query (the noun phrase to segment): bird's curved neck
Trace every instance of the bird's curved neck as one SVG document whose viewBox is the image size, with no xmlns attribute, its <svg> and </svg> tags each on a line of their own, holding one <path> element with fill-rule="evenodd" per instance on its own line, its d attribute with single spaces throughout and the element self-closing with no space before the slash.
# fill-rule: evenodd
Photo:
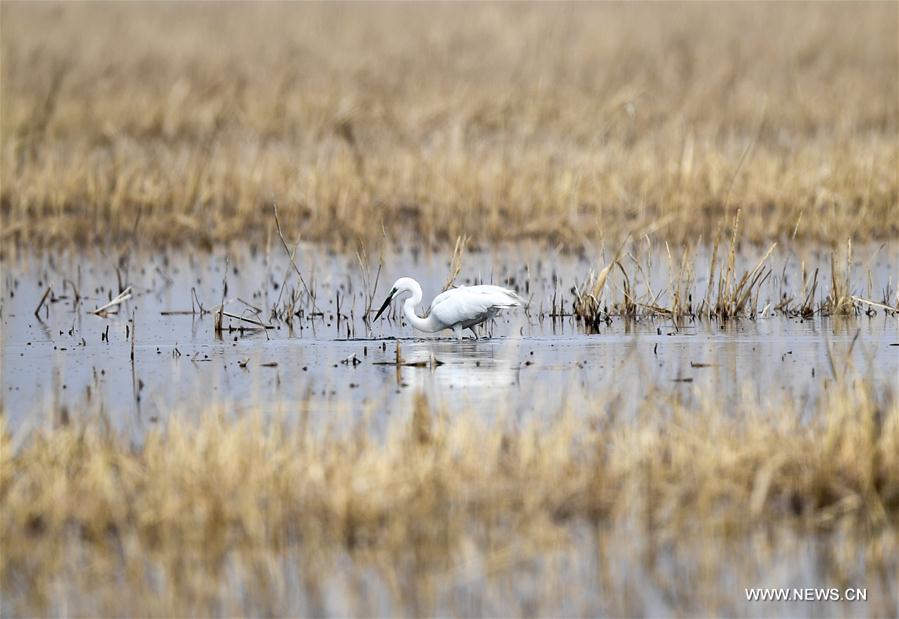
<svg viewBox="0 0 899 619">
<path fill-rule="evenodd" d="M 409 324 L 420 331 L 432 333 L 441 330 L 443 327 L 435 321 L 434 316 L 430 314 L 427 318 L 422 318 L 417 315 L 415 310 L 421 301 L 422 297 L 422 292 L 420 287 L 412 291 L 412 296 L 404 301 L 403 312 L 405 317 Z"/>
</svg>

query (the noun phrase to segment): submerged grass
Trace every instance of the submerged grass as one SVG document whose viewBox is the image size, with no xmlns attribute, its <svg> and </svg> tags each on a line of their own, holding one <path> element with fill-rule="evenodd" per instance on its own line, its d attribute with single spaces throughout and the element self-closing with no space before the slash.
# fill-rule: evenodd
<svg viewBox="0 0 899 619">
<path fill-rule="evenodd" d="M 63 609 L 74 614 L 307 613 L 315 610 L 340 555 L 375 570 L 390 595 L 390 612 L 431 613 L 441 578 L 469 578 L 459 561 L 467 547 L 492 565 L 510 544 L 528 556 L 564 546 L 571 526 L 610 527 L 610 534 L 629 526 L 633 547 L 647 547 L 648 562 L 689 538 L 707 550 L 780 524 L 817 535 L 835 531 L 850 549 L 844 563 L 853 566 L 860 556 L 872 573 L 899 555 L 899 402 L 891 392 L 878 392 L 862 378 L 833 380 L 811 415 L 803 415 L 788 402 L 743 400 L 738 410 L 723 411 L 712 393 L 690 404 L 660 393 L 650 394 L 633 420 L 615 416 L 614 394 L 594 393 L 583 410 L 556 404 L 536 420 L 522 424 L 500 414 L 490 422 L 479 414 L 445 415 L 439 405 L 420 398 L 410 418 L 394 418 L 385 436 L 370 431 L 365 416 L 351 428 L 316 427 L 307 416 L 290 421 L 254 414 L 236 417 L 223 409 L 209 409 L 195 422 L 174 414 L 166 426 L 150 432 L 139 446 L 108 427 L 101 414 L 69 415 L 28 436 L 12 436 L 0 415 L 0 448 L 0 579 L 7 609 L 24 613 Z M 691 581 L 686 592 L 701 609 L 721 586 L 712 573 L 708 590 Z M 886 615 L 892 613 L 889 585 L 875 601 Z M 358 583 L 363 597 L 377 594 Z M 371 612 L 372 598 L 360 601 Z"/>
<path fill-rule="evenodd" d="M 710 235 L 741 206 L 746 236 L 766 242 L 799 229 L 799 238 L 834 241 L 896 238 L 899 219 L 896 4 L 886 3 L 664 5 L 346 5 L 290 4 L 206 6 L 140 3 L 118 5 L 3 2 L 0 200 L 4 241 L 55 242 L 117 239 L 160 244 L 265 237 L 271 227 L 270 203 L 278 202 L 286 228 L 300 231 L 305 239 L 357 243 L 412 237 L 416 244 L 450 246 L 459 235 L 470 235 L 473 246 L 529 238 L 569 245 L 655 230 L 670 242 Z"/>
<path fill-rule="evenodd" d="M 825 316 L 856 316 L 865 313 L 870 316 L 882 311 L 889 316 L 899 315 L 899 291 L 893 289 L 891 276 L 878 300 L 865 298 L 854 291 L 859 290 L 858 281 L 854 280 L 852 241 L 847 241 L 844 252 L 834 248 L 829 252 L 830 286 L 822 298 L 818 297 L 819 267 L 810 278 L 805 260 L 791 266 L 789 253 L 778 273 L 771 263 L 777 243 L 771 244 L 766 251 L 758 250 L 759 260 L 750 268 L 740 271 L 738 265 L 740 210 L 733 221 L 726 261 L 719 257 L 721 233 L 717 234 L 706 256 L 698 257 L 700 243 L 684 245 L 679 262 L 667 243 L 668 274 L 664 288 L 654 289 L 651 280 L 653 255 L 659 251 L 647 236 L 644 244 L 634 244 L 633 251 L 624 251 L 628 243 L 621 246 L 612 259 L 599 270 L 591 270 L 584 281 L 573 288 L 572 315 L 589 327 L 610 321 L 612 317 L 635 318 L 645 316 L 659 316 L 675 319 L 703 317 L 725 320 L 737 318 L 754 318 L 775 313 L 791 317 L 809 318 L 817 314 Z M 763 285 L 776 279 L 780 297 L 762 296 Z M 707 268 L 703 294 L 697 294 L 696 273 Z M 870 259 L 865 266 L 868 284 L 867 291 L 872 293 Z M 801 290 L 796 290 L 788 284 L 792 280 L 801 282 Z M 800 269 L 800 277 L 794 279 L 796 267 Z"/>
</svg>

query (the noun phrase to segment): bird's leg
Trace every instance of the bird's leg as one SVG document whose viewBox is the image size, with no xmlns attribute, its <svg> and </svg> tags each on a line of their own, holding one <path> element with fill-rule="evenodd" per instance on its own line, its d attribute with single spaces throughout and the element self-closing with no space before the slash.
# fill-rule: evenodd
<svg viewBox="0 0 899 619">
<path fill-rule="evenodd" d="M 456 337 L 459 341 L 462 341 L 463 337 L 463 328 L 460 326 L 456 326 L 452 328 Z"/>
<path fill-rule="evenodd" d="M 479 338 L 477 331 L 475 327 L 476 326 L 470 326 L 469 329 L 473 335 L 475 340 L 478 340 Z"/>
</svg>

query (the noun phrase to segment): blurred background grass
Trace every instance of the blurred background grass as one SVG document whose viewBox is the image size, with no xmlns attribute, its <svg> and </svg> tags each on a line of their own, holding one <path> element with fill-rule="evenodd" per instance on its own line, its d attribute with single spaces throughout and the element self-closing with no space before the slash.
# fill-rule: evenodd
<svg viewBox="0 0 899 619">
<path fill-rule="evenodd" d="M 278 202 L 284 222 L 307 239 L 343 243 L 413 235 L 416 242 L 440 247 L 467 233 L 476 244 L 530 238 L 573 245 L 611 236 L 652 231 L 672 242 L 708 234 L 740 207 L 747 236 L 755 241 L 788 234 L 823 241 L 896 237 L 899 232 L 897 3 L 838 4 L 382 4 L 2 3 L 2 238 L 28 243 L 143 239 L 154 244 L 264 238 L 271 226 L 271 202 Z"/>
<path fill-rule="evenodd" d="M 634 417 L 617 414 L 618 383 L 566 395 L 531 421 L 516 421 L 513 407 L 501 406 L 490 420 L 479 410 L 450 412 L 420 396 L 410 415 L 395 410 L 383 437 L 371 431 L 383 412 L 361 416 L 344 427 L 333 416 L 269 417 L 260 409 L 234 413 L 216 404 L 187 403 L 163 425 L 150 428 L 140 447 L 110 428 L 115 405 L 100 404 L 69 414 L 36 410 L 46 421 L 26 442 L 14 439 L 0 414 L 0 582 L 9 616 L 74 615 L 78 616 L 303 615 L 505 615 L 565 616 L 569 599 L 581 601 L 580 614 L 660 615 L 748 614 L 743 587 L 770 583 L 797 587 L 784 575 L 796 572 L 812 586 L 863 586 L 871 592 L 864 608 L 876 616 L 896 616 L 897 516 L 899 509 L 899 400 L 845 367 L 814 407 L 811 420 L 783 394 L 759 394 L 724 412 L 716 389 L 697 391 L 691 404 L 664 390 L 649 388 Z M 806 569 L 800 551 L 787 551 L 784 566 L 773 557 L 803 540 L 813 540 L 823 550 Z M 829 606 L 826 614 L 852 614 L 859 606 Z M 771 606 L 770 614 L 792 616 L 797 606 Z M 577 526 L 591 530 L 596 541 L 578 539 Z M 552 561 L 566 551 L 561 567 Z"/>
</svg>

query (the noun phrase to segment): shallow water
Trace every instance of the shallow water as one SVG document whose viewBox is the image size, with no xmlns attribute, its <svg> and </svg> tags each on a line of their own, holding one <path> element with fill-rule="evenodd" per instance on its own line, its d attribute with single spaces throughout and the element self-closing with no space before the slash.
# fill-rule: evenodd
<svg viewBox="0 0 899 619">
<path fill-rule="evenodd" d="M 480 340 L 455 341 L 450 331 L 423 338 L 402 322 L 397 309 L 368 328 L 362 318 L 368 301 L 357 259 L 303 246 L 298 259 L 316 302 L 298 301 L 292 327 L 270 316 L 292 290 L 302 290 L 284 255 L 241 247 L 227 255 L 153 254 L 137 257 L 81 255 L 58 258 L 26 256 L 5 260 L 2 299 L 2 399 L 9 427 L 16 430 L 42 422 L 45 410 L 77 411 L 102 405 L 117 426 L 138 436 L 176 410 L 185 415 L 218 401 L 238 412 L 256 408 L 289 412 L 299 401 L 324 418 L 369 409 L 402 414 L 420 392 L 449 410 L 476 409 L 489 416 L 500 404 L 521 416 L 538 415 L 563 397 L 616 395 L 607 405 L 618 410 L 633 410 L 649 390 L 671 391 L 686 399 L 711 392 L 720 397 L 723 411 L 738 398 L 785 398 L 809 406 L 834 375 L 853 369 L 885 388 L 895 384 L 899 369 L 899 319 L 884 312 L 852 318 L 814 316 L 806 320 L 769 311 L 792 284 L 785 277 L 771 276 L 760 292 L 758 306 L 770 309 L 753 320 L 615 318 L 592 333 L 571 316 L 572 286 L 580 285 L 593 265 L 586 258 L 559 254 L 531 262 L 514 252 L 467 254 L 460 283 L 491 282 L 513 286 L 530 301 L 528 310 L 509 313 L 490 323 Z M 443 286 L 449 260 L 407 252 L 386 256 L 372 304 L 377 308 L 395 276 L 417 275 L 425 291 L 425 302 Z M 892 286 L 899 248 L 856 249 L 858 277 L 872 296 Z M 225 333 L 216 335 L 212 313 L 199 314 L 198 303 L 208 309 L 221 302 L 227 263 L 227 311 L 256 319 L 257 314 L 274 329 L 256 329 L 249 323 L 225 318 Z M 119 280 L 133 286 L 134 296 L 106 318 L 90 313 L 118 292 Z M 649 286 L 662 291 L 668 278 L 667 261 L 648 275 Z M 817 260 L 812 256 L 775 255 L 774 264 Z M 751 268 L 762 250 L 749 248 L 738 261 Z M 48 285 L 53 293 L 35 317 L 34 311 Z M 698 276 L 693 294 L 705 295 L 705 282 Z M 395 366 L 398 345 L 403 361 L 421 366 Z M 611 278 L 612 298 L 621 296 Z"/>
<path fill-rule="evenodd" d="M 447 334 L 420 338 L 393 312 L 369 328 L 362 319 L 369 301 L 358 261 L 305 245 L 297 255 L 308 287 L 315 292 L 315 305 L 301 292 L 292 326 L 271 317 L 293 291 L 302 291 L 282 253 L 239 247 L 225 254 L 4 256 L 2 283 L 2 402 L 7 428 L 20 438 L 59 415 L 87 415 L 99 410 L 136 442 L 170 415 L 197 416 L 211 404 L 222 403 L 236 415 L 256 409 L 290 418 L 301 412 L 329 427 L 371 413 L 367 427 L 378 433 L 393 416 L 407 414 L 421 392 L 445 410 L 537 419 L 588 398 L 616 414 L 637 412 L 647 393 L 671 394 L 686 401 L 719 402 L 723 414 L 745 400 L 788 402 L 813 415 L 815 402 L 836 375 L 859 372 L 876 387 L 875 397 L 888 398 L 899 374 L 899 318 L 882 311 L 846 318 L 815 316 L 806 320 L 770 310 L 786 294 L 795 297 L 800 286 L 786 266 L 830 264 L 824 250 L 776 253 L 771 262 L 779 267 L 760 289 L 756 318 L 725 321 L 712 319 L 614 318 L 592 330 L 571 316 L 572 289 L 603 262 L 554 252 L 531 262 L 525 254 L 507 251 L 466 254 L 461 283 L 492 282 L 514 287 L 531 302 L 527 310 L 503 315 L 488 326 L 482 339 L 458 342 Z M 711 610 L 759 616 L 796 612 L 797 605 L 745 603 L 744 586 L 869 586 L 873 606 L 807 604 L 801 612 L 811 615 L 895 613 L 895 561 L 873 569 L 860 563 L 859 546 L 834 534 L 820 538 L 788 531 L 729 541 L 711 538 L 655 540 L 635 522 L 605 527 L 574 524 L 565 538 L 536 549 L 525 544 L 483 549 L 476 534 L 441 565 L 384 565 L 337 550 L 332 565 L 314 566 L 302 547 L 254 559 L 234 557 L 217 598 L 231 614 L 379 614 L 548 615 L 695 614 Z M 411 275 L 422 281 L 426 301 L 443 287 L 448 257 L 402 252 L 386 256 L 372 304 L 377 307 L 396 276 Z M 878 301 L 894 289 L 899 248 L 857 248 L 853 293 Z M 50 614 L 101 612 L 99 588 L 89 596 L 61 588 L 59 597 L 50 601 Z M 243 322 L 226 318 L 224 332 L 216 335 L 210 309 L 225 297 L 228 311 L 270 323 L 274 328 L 239 330 Z M 634 293 L 664 299 L 670 269 L 667 259 L 650 268 Z M 127 284 L 135 295 L 105 318 L 91 313 Z M 752 268 L 764 250 L 746 247 L 738 256 L 738 270 Z M 6 610 L 31 609 L 30 600 L 12 596 Z M 694 298 L 705 295 L 706 281 L 696 276 Z M 609 285 L 613 301 L 623 295 L 614 275 Z M 54 291 L 35 316 L 35 309 L 48 286 Z M 418 366 L 395 365 L 398 346 L 403 360 Z M 136 597 L 134 612 L 147 610 Z M 730 563 L 733 552 L 745 559 Z"/>
</svg>

